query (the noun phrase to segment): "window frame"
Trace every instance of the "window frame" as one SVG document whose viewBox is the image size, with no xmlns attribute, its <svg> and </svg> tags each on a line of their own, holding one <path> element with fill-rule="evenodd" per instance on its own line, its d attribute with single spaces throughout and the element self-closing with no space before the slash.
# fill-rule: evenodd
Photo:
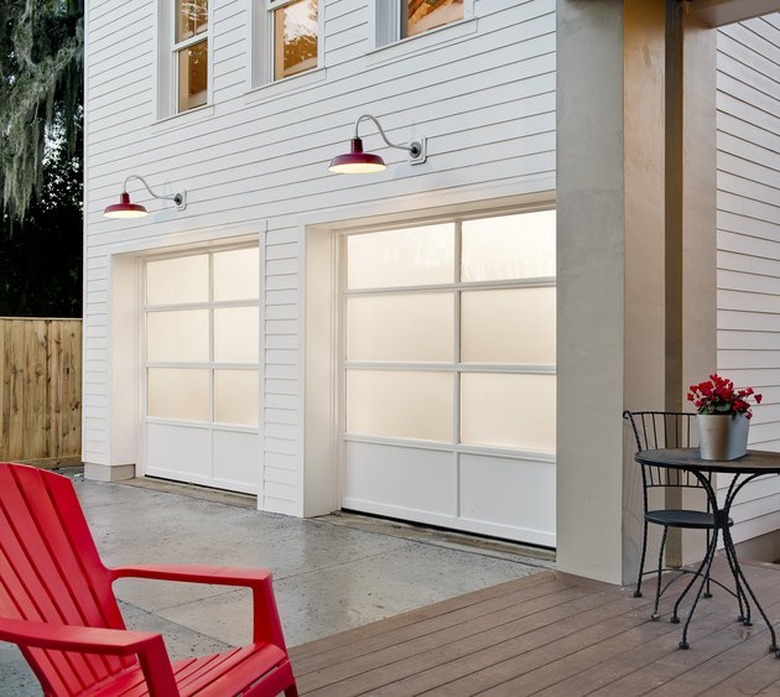
<svg viewBox="0 0 780 697">
<path fill-rule="evenodd" d="M 201 31 L 196 31 L 190 36 L 177 42 L 177 26 L 181 16 L 181 7 L 185 0 L 173 0 L 174 5 L 172 27 L 172 56 L 171 60 L 174 72 L 174 113 L 183 113 L 208 104 L 208 83 L 211 70 L 209 56 L 211 19 L 210 15 L 212 2 L 207 0 L 206 22 L 205 29 Z M 182 52 L 202 43 L 206 44 L 207 67 L 205 103 L 182 109 L 182 78 L 180 62 Z"/>
<path fill-rule="evenodd" d="M 214 4 L 213 0 L 208 0 L 207 19 L 206 30 L 180 41 L 176 41 L 176 30 L 181 0 L 165 0 L 158 4 L 158 27 L 157 76 L 158 80 L 156 116 L 158 120 L 189 114 L 210 107 L 213 102 L 213 39 L 212 35 Z M 185 109 L 180 108 L 179 52 L 206 41 L 207 70 L 205 103 Z"/>
<path fill-rule="evenodd" d="M 250 89 L 275 84 L 279 84 L 314 73 L 323 67 L 323 37 L 324 23 L 323 18 L 324 8 L 323 0 L 319 0 L 317 12 L 317 60 L 314 66 L 280 78 L 275 78 L 276 47 L 274 13 L 298 0 L 252 0 L 252 17 L 249 23 L 251 54 L 250 79 Z"/>
<path fill-rule="evenodd" d="M 378 49 L 401 42 L 410 41 L 459 25 L 474 18 L 474 0 L 463 0 L 463 17 L 456 21 L 410 36 L 402 36 L 402 23 L 404 19 L 406 0 L 376 0 L 373 15 L 374 24 L 373 31 L 374 48 Z"/>
</svg>

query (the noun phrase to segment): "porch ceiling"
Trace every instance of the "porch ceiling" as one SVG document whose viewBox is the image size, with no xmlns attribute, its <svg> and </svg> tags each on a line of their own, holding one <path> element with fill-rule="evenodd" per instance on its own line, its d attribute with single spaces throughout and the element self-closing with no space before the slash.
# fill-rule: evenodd
<svg viewBox="0 0 780 697">
<path fill-rule="evenodd" d="M 755 17 L 780 11 L 780 0 L 689 0 L 690 11 L 706 25 L 712 27 L 716 27 L 741 21 Z"/>
</svg>

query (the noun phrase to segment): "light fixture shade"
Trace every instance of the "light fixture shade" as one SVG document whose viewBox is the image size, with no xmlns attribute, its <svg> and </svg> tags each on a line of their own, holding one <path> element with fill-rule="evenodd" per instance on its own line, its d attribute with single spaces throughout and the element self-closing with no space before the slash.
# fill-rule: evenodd
<svg viewBox="0 0 780 697">
<path fill-rule="evenodd" d="M 329 171 L 335 173 L 357 174 L 378 172 L 386 169 L 386 165 L 380 156 L 370 153 L 365 153 L 363 150 L 362 138 L 357 137 L 350 140 L 350 152 L 336 156 L 332 160 L 329 167 Z"/>
<path fill-rule="evenodd" d="M 146 209 L 143 205 L 131 203 L 128 192 L 124 191 L 120 194 L 120 203 L 110 205 L 104 209 L 104 216 L 112 218 L 134 218 L 143 217 L 149 215 Z"/>
</svg>

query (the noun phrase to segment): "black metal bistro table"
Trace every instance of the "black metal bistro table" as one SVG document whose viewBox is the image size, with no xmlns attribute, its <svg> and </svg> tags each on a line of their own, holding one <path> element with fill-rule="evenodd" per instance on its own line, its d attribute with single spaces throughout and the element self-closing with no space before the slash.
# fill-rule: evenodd
<svg viewBox="0 0 780 697">
<path fill-rule="evenodd" d="M 642 450 L 634 455 L 637 462 L 664 468 L 689 471 L 695 476 L 705 490 L 713 513 L 716 526 L 707 549 L 705 557 L 675 603 L 672 618 L 673 622 L 679 622 L 678 611 L 680 603 L 698 580 L 699 586 L 684 625 L 679 648 L 688 649 L 687 635 L 689 626 L 695 610 L 704 590 L 718 546 L 719 535 L 722 535 L 725 552 L 735 585 L 734 593 L 739 605 L 739 620 L 747 626 L 751 625 L 751 601 L 769 628 L 771 640 L 770 650 L 780 659 L 780 653 L 775 630 L 744 574 L 741 568 L 728 523 L 732 506 L 737 495 L 747 483 L 763 475 L 780 474 L 780 453 L 750 450 L 744 457 L 729 461 L 702 460 L 698 448 Z M 719 504 L 714 487 L 709 478 L 710 473 L 721 473 L 734 475 L 726 493 L 723 503 Z"/>
</svg>

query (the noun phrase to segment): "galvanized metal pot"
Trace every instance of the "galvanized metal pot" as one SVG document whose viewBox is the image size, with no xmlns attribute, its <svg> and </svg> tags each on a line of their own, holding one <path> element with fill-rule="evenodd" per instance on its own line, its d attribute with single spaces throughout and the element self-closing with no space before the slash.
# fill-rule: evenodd
<svg viewBox="0 0 780 697">
<path fill-rule="evenodd" d="M 742 414 L 697 414 L 697 423 L 701 458 L 705 460 L 717 460 L 724 461 L 737 459 L 745 455 L 747 451 L 747 444 L 750 420 Z"/>
</svg>

